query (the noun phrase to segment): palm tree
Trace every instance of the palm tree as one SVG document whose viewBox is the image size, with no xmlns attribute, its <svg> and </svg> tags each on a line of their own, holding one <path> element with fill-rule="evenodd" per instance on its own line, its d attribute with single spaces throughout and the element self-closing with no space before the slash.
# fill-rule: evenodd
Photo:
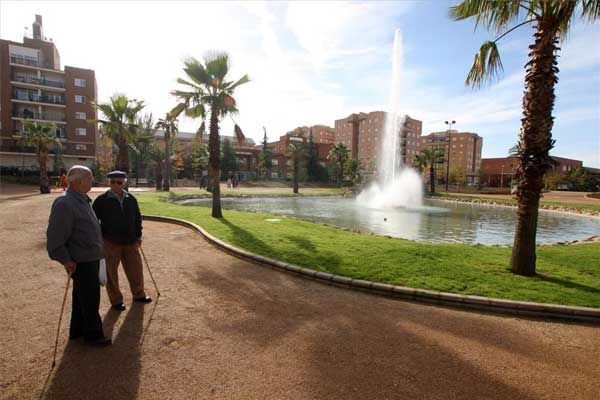
<svg viewBox="0 0 600 400">
<path fill-rule="evenodd" d="M 171 150 L 170 146 L 178 131 L 178 122 L 176 117 L 173 112 L 168 112 L 164 119 L 159 119 L 156 125 L 156 129 L 164 129 L 165 155 L 164 164 L 166 169 L 165 173 L 163 185 L 163 191 L 170 191 L 171 164 L 170 160 L 171 154 Z"/>
<path fill-rule="evenodd" d="M 150 149 L 149 155 L 151 160 L 154 162 L 154 172 L 156 182 L 155 183 L 155 187 L 157 191 L 162 190 L 162 167 L 164 163 L 165 156 L 165 152 L 157 145 L 153 144 Z"/>
<path fill-rule="evenodd" d="M 424 163 L 425 167 L 429 166 L 430 193 L 430 194 L 434 194 L 435 192 L 436 165 L 444 162 L 444 150 L 437 148 L 432 148 L 430 149 L 425 149 L 419 154 L 420 158 Z"/>
<path fill-rule="evenodd" d="M 485 42 L 476 55 L 471 69 L 466 78 L 466 84 L 476 88 L 496 77 L 503 68 L 497 46 L 499 40 L 520 26 L 533 23 L 535 27 L 533 44 L 529 46 L 529 60 L 526 65 L 525 88 L 523 100 L 523 115 L 517 148 L 519 160 L 515 176 L 518 182 L 517 191 L 518 206 L 516 231 L 510 264 L 513 272 L 520 275 L 529 276 L 535 275 L 536 259 L 536 234 L 539 202 L 543 185 L 543 175 L 551 169 L 552 163 L 549 153 L 554 145 L 551 132 L 553 124 L 552 113 L 555 99 L 554 88 L 558 79 L 558 43 L 567 37 L 572 22 L 576 17 L 576 10 L 581 11 L 581 17 L 590 21 L 600 19 L 600 0 L 514 0 L 510 1 L 464 0 L 460 4 L 450 9 L 450 17 L 455 20 L 473 19 L 476 24 L 503 34 L 494 40 Z M 512 24 L 517 22 L 514 27 L 507 29 Z"/>
<path fill-rule="evenodd" d="M 427 167 L 428 163 L 427 157 L 422 153 L 420 153 L 415 155 L 413 162 L 413 166 L 422 174 L 426 167 Z"/>
<path fill-rule="evenodd" d="M 25 121 L 23 129 L 20 135 L 20 140 L 26 145 L 35 147 L 40 169 L 40 193 L 45 194 L 50 193 L 50 187 L 47 172 L 47 164 L 48 154 L 51 148 L 57 147 L 61 146 L 60 140 L 55 135 L 56 126 L 51 123 L 43 123 L 39 122 Z"/>
<path fill-rule="evenodd" d="M 328 154 L 328 158 L 332 160 L 338 164 L 338 187 L 341 187 L 344 171 L 344 166 L 349 157 L 349 152 L 347 147 L 343 143 L 335 144 Z"/>
<path fill-rule="evenodd" d="M 209 127 L 209 169 L 212 191 L 212 216 L 216 218 L 222 218 L 220 195 L 220 153 L 219 122 L 225 116 L 237 113 L 236 103 L 233 95 L 236 88 L 250 81 L 247 75 L 236 81 L 225 81 L 229 70 L 229 56 L 225 53 L 214 53 L 205 57 L 204 64 L 193 57 L 184 63 L 184 70 L 189 80 L 179 78 L 177 82 L 185 86 L 187 90 L 176 90 L 172 92 L 181 102 L 172 112 L 176 115 L 185 110 L 187 115 L 193 118 L 200 117 L 204 120 L 206 116 L 206 111 L 210 110 Z"/>
<path fill-rule="evenodd" d="M 293 193 L 298 193 L 299 186 L 298 183 L 301 165 L 306 156 L 306 151 L 305 147 L 303 143 L 290 143 L 288 146 L 287 153 L 286 155 L 291 159 L 292 163 L 293 190 Z"/>
<path fill-rule="evenodd" d="M 128 145 L 132 142 L 135 135 L 136 118 L 138 114 L 145 106 L 142 101 L 130 100 L 126 95 L 116 94 L 110 98 L 110 103 L 96 104 L 96 107 L 101 111 L 104 116 L 105 120 L 90 121 L 94 123 L 98 122 L 104 126 L 106 132 L 113 142 L 117 144 L 119 151 L 117 162 L 117 168 L 125 172 L 129 172 L 129 168 Z"/>
<path fill-rule="evenodd" d="M 138 118 L 136 123 L 135 132 L 133 136 L 133 142 L 129 144 L 129 146 L 135 157 L 136 179 L 136 187 L 139 182 L 140 171 L 144 170 L 146 163 L 150 158 L 150 154 L 156 131 L 151 113 Z"/>
</svg>

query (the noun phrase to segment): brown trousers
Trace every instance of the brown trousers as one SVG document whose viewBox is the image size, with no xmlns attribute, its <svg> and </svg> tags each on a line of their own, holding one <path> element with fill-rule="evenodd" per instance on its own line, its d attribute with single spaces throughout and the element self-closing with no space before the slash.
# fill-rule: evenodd
<svg viewBox="0 0 600 400">
<path fill-rule="evenodd" d="M 139 249 L 137 243 L 127 244 L 119 244 L 105 240 L 104 245 L 107 273 L 107 282 L 106 287 L 111 305 L 119 304 L 123 302 L 123 296 L 119 288 L 118 275 L 118 269 L 119 263 L 122 263 L 124 271 L 129 282 L 131 292 L 134 299 L 146 297 L 144 289 L 143 266 Z"/>
</svg>

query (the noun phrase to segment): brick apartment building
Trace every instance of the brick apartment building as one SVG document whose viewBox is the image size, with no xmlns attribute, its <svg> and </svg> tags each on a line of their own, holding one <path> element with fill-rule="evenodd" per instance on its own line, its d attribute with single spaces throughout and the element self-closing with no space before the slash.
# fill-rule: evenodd
<svg viewBox="0 0 600 400">
<path fill-rule="evenodd" d="M 377 168 L 383 140 L 385 133 L 385 125 L 388 113 L 381 111 L 373 111 L 375 112 L 353 114 L 345 118 L 336 120 L 335 123 L 335 143 L 343 143 L 349 150 L 352 158 L 359 159 L 364 166 L 370 169 Z M 401 153 L 403 165 L 411 165 L 415 155 L 419 153 L 419 141 L 422 131 L 422 122 L 405 115 L 398 125 L 399 129 Z"/>
<path fill-rule="evenodd" d="M 476 133 L 466 132 L 459 132 L 455 130 L 448 130 L 450 131 L 434 132 L 420 138 L 420 150 L 431 149 L 436 148 L 444 151 L 444 163 L 437 166 L 436 175 L 437 179 L 446 181 L 446 174 L 448 170 L 448 158 L 450 163 L 449 167 L 450 177 L 454 171 L 458 171 L 466 177 L 466 184 L 471 185 L 478 184 L 480 173 L 483 138 Z"/>
<path fill-rule="evenodd" d="M 66 66 L 61 69 L 59 52 L 54 43 L 43 36 L 42 16 L 36 15 L 33 25 L 33 38 L 23 37 L 23 43 L 0 40 L 0 165 L 6 167 L 31 168 L 39 168 L 33 149 L 25 146 L 18 138 L 25 120 L 54 123 L 56 127 L 55 133 L 62 143 L 60 151 L 67 168 L 75 164 L 91 165 L 95 160 L 97 128 L 94 124 L 89 124 L 87 120 L 96 119 L 96 111 L 93 105 L 97 97 L 97 88 L 94 70 Z M 57 152 L 52 150 L 47 167 L 52 168 L 53 153 Z"/>
<path fill-rule="evenodd" d="M 511 187 L 518 162 L 517 157 L 506 157 L 504 158 L 488 158 L 482 159 L 481 167 L 483 183 L 487 186 L 494 187 Z M 578 160 L 571 159 L 560 157 L 550 156 L 556 164 L 552 168 L 552 172 L 565 174 L 575 169 L 583 168 L 583 162 Z"/>
</svg>

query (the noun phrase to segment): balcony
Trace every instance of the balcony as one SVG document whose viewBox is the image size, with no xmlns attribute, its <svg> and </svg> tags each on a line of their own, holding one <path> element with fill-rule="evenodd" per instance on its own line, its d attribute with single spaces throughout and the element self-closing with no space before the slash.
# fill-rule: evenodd
<svg viewBox="0 0 600 400">
<path fill-rule="evenodd" d="M 36 78 L 25 76 L 15 76 L 13 81 L 16 82 L 35 85 L 51 87 L 55 88 L 64 89 L 65 87 L 64 82 L 51 80 L 44 78 Z"/>
<path fill-rule="evenodd" d="M 38 112 L 25 109 L 26 110 L 13 111 L 13 118 L 26 119 L 36 120 L 57 122 L 61 123 L 65 123 L 66 119 L 65 115 L 61 113 L 51 112 Z"/>
<path fill-rule="evenodd" d="M 12 100 L 40 103 L 44 103 L 65 106 L 65 100 L 64 96 L 52 95 L 44 94 L 40 95 L 35 93 L 24 91 L 17 91 L 13 93 Z"/>
</svg>

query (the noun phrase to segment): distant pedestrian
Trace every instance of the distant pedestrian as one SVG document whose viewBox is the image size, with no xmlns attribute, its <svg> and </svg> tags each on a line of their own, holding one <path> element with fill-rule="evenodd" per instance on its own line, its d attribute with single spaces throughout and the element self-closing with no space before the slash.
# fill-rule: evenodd
<svg viewBox="0 0 600 400">
<path fill-rule="evenodd" d="M 227 188 L 231 188 L 232 183 L 232 179 L 230 176 L 227 180 L 226 185 L 227 183 Z"/>
<path fill-rule="evenodd" d="M 142 242 L 142 219 L 138 203 L 134 196 L 123 189 L 127 181 L 126 172 L 114 171 L 108 174 L 110 189 L 96 198 L 93 204 L 93 209 L 99 220 L 104 241 L 105 254 L 108 278 L 106 288 L 112 308 L 118 311 L 122 311 L 126 308 L 123 302 L 123 296 L 119 288 L 118 275 L 118 267 L 121 262 L 125 272 L 134 301 L 148 303 L 152 301 L 151 297 L 146 295 L 144 288 L 143 266 L 139 248 Z"/>
<path fill-rule="evenodd" d="M 68 186 L 67 178 L 65 173 L 64 170 L 61 174 L 60 179 L 60 185 L 63 190 L 63 191 L 67 191 L 66 190 Z"/>
<path fill-rule="evenodd" d="M 71 317 L 69 339 L 76 339 L 83 336 L 86 343 L 91 345 L 102 346 L 111 345 L 111 339 L 104 336 L 101 319 L 99 313 L 100 294 L 99 267 L 100 260 L 104 257 L 102 236 L 100 226 L 96 217 L 90 205 L 91 200 L 87 195 L 92 186 L 93 176 L 89 168 L 82 166 L 72 166 L 66 176 L 68 187 L 65 194 L 55 199 L 51 210 L 47 232 L 47 250 L 50 258 L 61 263 L 73 280 L 72 299 L 72 312 Z"/>
</svg>

